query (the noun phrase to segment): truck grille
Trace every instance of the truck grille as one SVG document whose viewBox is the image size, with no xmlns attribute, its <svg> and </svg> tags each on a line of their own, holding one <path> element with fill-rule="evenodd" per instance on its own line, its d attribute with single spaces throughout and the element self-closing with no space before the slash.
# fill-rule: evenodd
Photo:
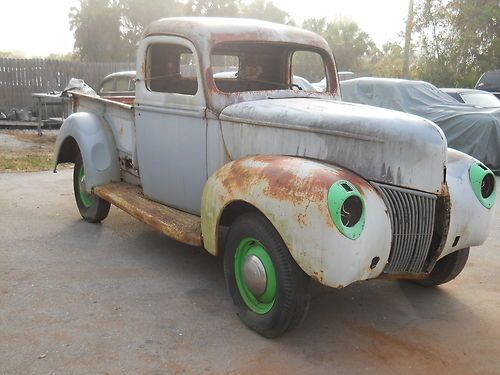
<svg viewBox="0 0 500 375">
<path fill-rule="evenodd" d="M 430 248 L 434 225 L 436 202 L 436 198 L 434 195 L 402 188 L 380 184 L 373 184 L 383 196 L 390 215 L 392 234 L 391 248 L 388 262 L 384 270 L 385 273 L 420 273 L 425 271 L 425 263 Z"/>
</svg>

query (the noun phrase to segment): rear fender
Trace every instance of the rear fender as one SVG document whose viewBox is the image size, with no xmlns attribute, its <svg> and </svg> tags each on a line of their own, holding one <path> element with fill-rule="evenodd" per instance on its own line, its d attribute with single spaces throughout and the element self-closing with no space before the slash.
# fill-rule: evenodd
<svg viewBox="0 0 500 375">
<path fill-rule="evenodd" d="M 358 280 L 377 277 L 383 270 L 389 256 L 391 236 L 390 219 L 383 200 L 379 194 L 367 181 L 344 169 L 319 162 L 300 158 L 275 155 L 265 155 L 245 158 L 226 164 L 209 178 L 204 189 L 201 210 L 202 233 L 205 248 L 216 256 L 218 252 L 218 234 L 222 216 L 227 208 L 237 201 L 238 206 L 252 207 L 261 212 L 273 225 L 281 236 L 297 264 L 310 276 L 323 284 L 334 287 L 341 287 Z M 328 208 L 328 191 L 336 181 L 346 180 L 356 187 L 364 199 L 366 211 L 365 224 L 360 236 L 355 239 L 350 239 L 339 231 L 333 221 Z"/>
<path fill-rule="evenodd" d="M 86 190 L 90 193 L 93 187 L 120 181 L 120 171 L 118 153 L 114 138 L 111 130 L 105 120 L 92 113 L 84 112 L 79 112 L 73 114 L 66 119 L 61 127 L 56 141 L 54 171 L 55 172 L 59 163 L 68 162 L 75 162 L 79 150 L 82 156 L 86 176 L 85 185 Z"/>
</svg>

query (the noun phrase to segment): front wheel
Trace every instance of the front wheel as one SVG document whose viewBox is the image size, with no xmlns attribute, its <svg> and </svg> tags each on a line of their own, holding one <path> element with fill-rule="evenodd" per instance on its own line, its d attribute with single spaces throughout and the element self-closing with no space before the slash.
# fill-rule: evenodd
<svg viewBox="0 0 500 375">
<path fill-rule="evenodd" d="M 263 215 L 256 213 L 249 213 L 241 216 L 230 227 L 226 243 L 224 257 L 224 270 L 227 287 L 235 305 L 237 314 L 245 325 L 264 336 L 270 338 L 277 337 L 300 323 L 305 317 L 308 310 L 310 298 L 309 291 L 309 278 L 294 261 L 280 236 L 273 226 Z"/>
<path fill-rule="evenodd" d="M 426 287 L 431 287 L 443 284 L 449 282 L 459 275 L 464 268 L 469 256 L 469 247 L 464 249 L 458 250 L 444 257 L 437 262 L 427 279 L 417 280 L 414 282 Z"/>
<path fill-rule="evenodd" d="M 110 203 L 93 194 L 88 194 L 85 190 L 85 171 L 81 155 L 79 154 L 75 163 L 73 175 L 74 194 L 77 205 L 82 218 L 89 222 L 94 223 L 100 222 L 106 218 L 110 209 Z"/>
</svg>

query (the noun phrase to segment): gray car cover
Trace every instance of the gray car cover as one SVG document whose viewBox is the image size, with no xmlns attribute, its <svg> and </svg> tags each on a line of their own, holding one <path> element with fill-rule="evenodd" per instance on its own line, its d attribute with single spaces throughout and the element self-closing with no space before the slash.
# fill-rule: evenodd
<svg viewBox="0 0 500 375">
<path fill-rule="evenodd" d="M 364 104 L 400 111 L 417 115 L 432 121 L 440 127 L 446 136 L 449 147 L 462 151 L 478 159 L 488 166 L 495 174 L 500 175 L 500 109 L 480 108 L 460 103 L 428 82 L 397 79 L 373 78 L 359 78 L 341 82 L 341 96 L 343 101 Z"/>
</svg>

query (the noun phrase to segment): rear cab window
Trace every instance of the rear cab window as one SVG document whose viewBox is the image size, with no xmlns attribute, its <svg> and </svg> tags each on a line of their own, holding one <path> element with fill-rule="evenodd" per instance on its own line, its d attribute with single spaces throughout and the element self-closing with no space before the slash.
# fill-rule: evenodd
<svg viewBox="0 0 500 375">
<path fill-rule="evenodd" d="M 215 85 L 219 91 L 226 93 L 275 90 L 296 90 L 317 91 L 308 79 L 318 82 L 325 77 L 325 65 L 324 58 L 320 53 L 308 50 L 306 46 L 296 46 L 288 44 L 253 42 L 226 42 L 215 46 L 211 54 L 211 63 Z M 307 71 L 307 64 L 312 64 L 312 68 Z"/>
<path fill-rule="evenodd" d="M 103 82 L 99 91 L 100 92 L 112 92 L 114 88 L 114 82 L 115 82 L 114 78 L 109 78 Z"/>
</svg>

